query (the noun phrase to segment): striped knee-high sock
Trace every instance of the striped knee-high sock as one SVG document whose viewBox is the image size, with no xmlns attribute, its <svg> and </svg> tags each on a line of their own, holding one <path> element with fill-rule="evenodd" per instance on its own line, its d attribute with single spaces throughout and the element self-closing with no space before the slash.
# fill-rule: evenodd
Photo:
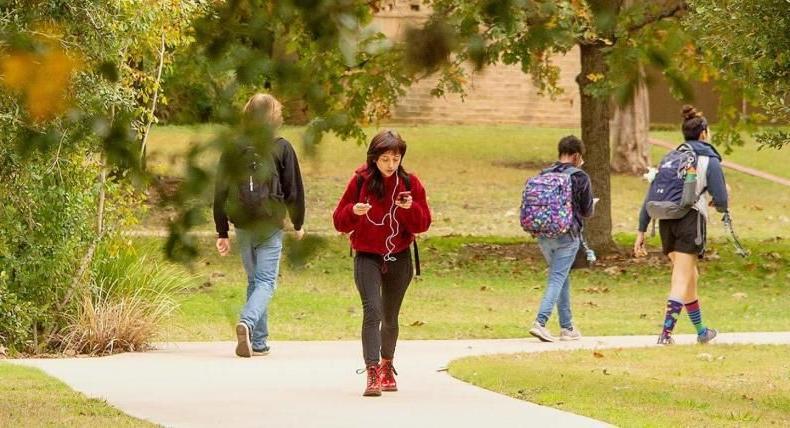
<svg viewBox="0 0 790 428">
<path fill-rule="evenodd" d="M 702 319 L 700 307 L 698 300 L 685 304 L 686 309 L 690 319 L 694 326 L 696 330 L 698 335 L 704 333 L 706 329 L 705 325 L 702 323 Z"/>
<path fill-rule="evenodd" d="M 665 319 L 662 332 L 662 337 L 670 337 L 677 321 L 678 316 L 682 310 L 683 304 L 680 300 L 670 297 L 667 302 Z"/>
</svg>

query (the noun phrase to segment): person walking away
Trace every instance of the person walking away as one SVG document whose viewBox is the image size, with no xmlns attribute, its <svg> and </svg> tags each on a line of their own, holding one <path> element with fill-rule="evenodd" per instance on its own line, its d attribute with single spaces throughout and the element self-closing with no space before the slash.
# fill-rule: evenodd
<svg viewBox="0 0 790 428">
<path fill-rule="evenodd" d="M 705 250 L 708 195 L 712 197 L 711 204 L 720 212 L 728 214 L 728 193 L 721 165 L 721 155 L 708 142 L 710 135 L 707 119 L 693 107 L 686 104 L 682 111 L 682 132 L 685 142 L 662 159 L 640 211 L 638 233 L 634 245 L 635 256 L 643 256 L 647 254 L 645 246 L 645 233 L 651 218 L 658 220 L 663 253 L 672 261 L 672 273 L 663 326 L 657 343 L 668 345 L 673 343 L 672 332 L 684 306 L 696 330 L 698 343 L 708 343 L 716 337 L 718 332 L 703 323 L 698 293 L 698 259 L 702 258 Z"/>
<path fill-rule="evenodd" d="M 523 228 L 537 238 L 539 246 L 549 266 L 546 289 L 535 320 L 529 333 L 543 342 L 553 342 L 557 339 L 546 326 L 554 307 L 558 309 L 560 329 L 560 340 L 578 340 L 582 333 L 573 325 L 570 295 L 570 271 L 580 247 L 584 219 L 593 215 L 594 200 L 589 176 L 580 169 L 583 164 L 584 143 L 578 138 L 571 135 L 561 139 L 558 144 L 559 160 L 536 176 L 528 180 L 522 195 L 521 224 Z"/>
<path fill-rule="evenodd" d="M 288 214 L 298 240 L 303 239 L 305 212 L 304 189 L 298 160 L 292 145 L 282 137 L 272 138 L 277 129 L 282 123 L 282 106 L 272 95 L 258 93 L 250 98 L 243 110 L 244 137 L 236 144 L 224 151 L 220 159 L 215 187 L 213 213 L 217 234 L 216 248 L 222 257 L 230 253 L 229 221 L 234 224 L 238 248 L 247 278 L 247 298 L 235 330 L 237 339 L 236 354 L 242 358 L 269 353 L 268 307 L 276 289 L 282 248 L 284 220 Z"/>
</svg>

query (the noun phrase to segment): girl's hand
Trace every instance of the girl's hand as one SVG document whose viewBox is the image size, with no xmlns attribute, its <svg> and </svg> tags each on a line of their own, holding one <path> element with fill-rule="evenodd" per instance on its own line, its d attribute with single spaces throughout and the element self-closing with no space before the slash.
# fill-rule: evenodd
<svg viewBox="0 0 790 428">
<path fill-rule="evenodd" d="M 645 232 L 638 232 L 634 245 L 634 256 L 638 258 L 647 256 L 647 251 L 645 247 Z"/>
<path fill-rule="evenodd" d="M 412 196 L 408 196 L 404 199 L 404 203 L 397 200 L 395 201 L 395 205 L 403 209 L 410 209 L 412 205 L 413 201 L 413 200 Z"/>
<path fill-rule="evenodd" d="M 364 203 L 358 203 L 353 206 L 353 213 L 359 216 L 365 215 L 370 210 L 372 206 L 370 204 Z"/>
</svg>

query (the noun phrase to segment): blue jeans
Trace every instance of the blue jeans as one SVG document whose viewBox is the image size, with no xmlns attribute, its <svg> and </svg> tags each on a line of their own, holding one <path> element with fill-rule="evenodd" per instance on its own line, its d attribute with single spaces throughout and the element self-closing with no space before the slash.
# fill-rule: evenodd
<svg viewBox="0 0 790 428">
<path fill-rule="evenodd" d="M 549 266 L 547 286 L 536 319 L 540 324 L 545 326 L 555 305 L 558 307 L 559 319 L 561 328 L 570 328 L 572 324 L 572 318 L 570 302 L 570 270 L 580 245 L 580 238 L 568 234 L 555 238 L 539 238 L 538 242 L 541 250 Z"/>
<path fill-rule="evenodd" d="M 248 282 L 246 303 L 241 311 L 240 320 L 248 326 L 251 332 L 251 343 L 254 350 L 262 350 L 266 348 L 268 336 L 268 307 L 276 288 L 282 247 L 283 235 L 282 230 L 278 230 L 269 236 L 262 238 L 250 231 L 236 228 L 237 243 L 247 277 Z"/>
</svg>

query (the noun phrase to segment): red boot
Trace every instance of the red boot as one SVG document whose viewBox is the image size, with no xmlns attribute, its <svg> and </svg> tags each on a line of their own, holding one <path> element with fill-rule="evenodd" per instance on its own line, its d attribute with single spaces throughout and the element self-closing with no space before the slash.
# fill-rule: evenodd
<svg viewBox="0 0 790 428">
<path fill-rule="evenodd" d="M 372 364 L 366 367 L 367 375 L 367 381 L 366 388 L 362 396 L 381 396 L 381 392 L 380 369 L 378 364 Z"/>
<path fill-rule="evenodd" d="M 398 390 L 397 387 L 395 376 L 397 372 L 394 367 L 391 359 L 382 359 L 380 364 L 379 373 L 380 382 L 382 391 L 392 392 Z"/>
</svg>

